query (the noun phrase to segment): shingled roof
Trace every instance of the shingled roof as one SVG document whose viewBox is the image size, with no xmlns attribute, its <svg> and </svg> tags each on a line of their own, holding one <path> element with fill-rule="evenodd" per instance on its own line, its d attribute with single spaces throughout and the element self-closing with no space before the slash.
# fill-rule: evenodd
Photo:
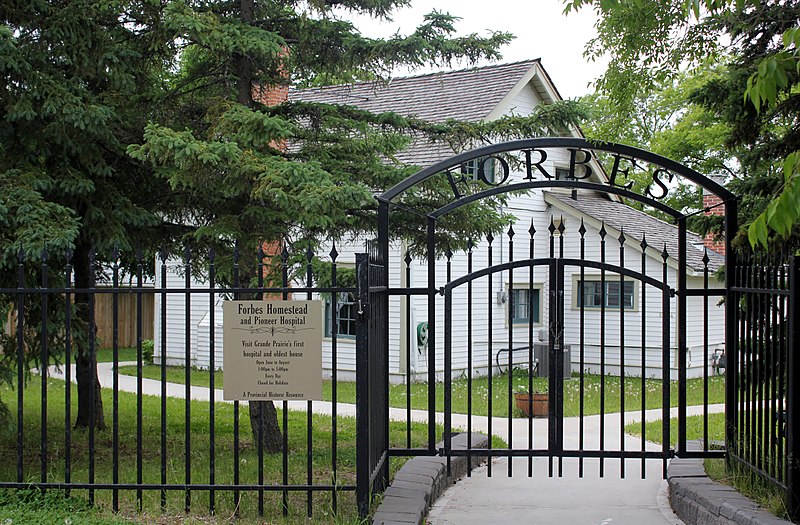
<svg viewBox="0 0 800 525">
<path fill-rule="evenodd" d="M 540 60 L 536 59 L 506 64 L 500 64 L 453 71 L 398 78 L 385 82 L 368 82 L 289 91 L 289 100 L 348 105 L 376 113 L 391 111 L 404 116 L 415 117 L 436 123 L 450 119 L 466 121 L 479 121 L 485 119 Z M 432 144 L 423 139 L 415 141 L 396 158 L 401 162 L 421 166 L 428 166 L 458 153 L 445 144 L 439 143 Z"/>
<path fill-rule="evenodd" d="M 638 245 L 644 235 L 648 244 L 660 251 L 665 246 L 670 256 L 676 260 L 678 256 L 678 228 L 674 226 L 620 202 L 612 201 L 594 192 L 580 192 L 575 200 L 564 194 L 546 192 L 548 199 L 560 208 L 567 210 L 571 208 L 582 214 L 603 222 L 615 230 L 621 231 L 630 239 L 635 239 Z M 702 246 L 704 239 L 693 233 L 687 231 L 687 246 L 686 250 L 687 266 L 695 271 L 701 272 L 704 268 L 703 259 L 705 251 L 694 245 Z M 709 271 L 715 271 L 724 265 L 724 256 L 709 250 Z"/>
<path fill-rule="evenodd" d="M 433 122 L 440 122 L 450 119 L 469 121 L 478 121 L 487 117 L 490 113 L 538 61 L 538 59 L 506 64 L 500 64 L 454 71 L 433 73 L 424 75 L 396 78 L 389 81 L 369 82 L 289 91 L 289 100 L 349 105 L 373 112 L 391 111 L 406 116 L 412 116 Z"/>
</svg>

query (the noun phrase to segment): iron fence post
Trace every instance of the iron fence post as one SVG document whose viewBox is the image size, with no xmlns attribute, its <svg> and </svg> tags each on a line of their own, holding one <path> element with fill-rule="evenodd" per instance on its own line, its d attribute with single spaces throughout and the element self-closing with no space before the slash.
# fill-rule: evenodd
<svg viewBox="0 0 800 525">
<path fill-rule="evenodd" d="M 725 271 L 726 275 L 725 284 L 726 289 L 725 318 L 725 354 L 726 358 L 725 379 L 725 429 L 726 463 L 731 466 L 731 451 L 737 450 L 737 423 L 738 357 L 739 295 L 733 289 L 740 285 L 736 280 L 738 275 L 736 255 L 732 245 L 732 238 L 737 227 L 737 202 L 734 198 L 725 204 Z"/>
<path fill-rule="evenodd" d="M 368 320 L 362 307 L 368 300 L 369 288 L 369 254 L 360 252 L 356 257 L 356 299 L 359 306 L 358 310 L 356 344 L 356 468 L 356 498 L 359 515 L 364 518 L 369 515 L 370 499 L 370 449 L 371 451 L 369 420 L 369 331 Z"/>
<path fill-rule="evenodd" d="M 797 439 L 800 435 L 800 412 L 798 408 L 800 404 L 800 385 L 796 384 L 800 376 L 800 359 L 797 354 L 800 349 L 800 282 L 800 259 L 793 256 L 789 259 L 789 303 L 788 324 L 789 330 L 788 349 L 787 384 L 787 423 L 786 434 L 787 452 L 786 456 L 787 466 L 787 507 L 791 520 L 796 521 L 800 516 L 800 462 L 797 457 L 800 453 L 800 443 Z"/>
</svg>

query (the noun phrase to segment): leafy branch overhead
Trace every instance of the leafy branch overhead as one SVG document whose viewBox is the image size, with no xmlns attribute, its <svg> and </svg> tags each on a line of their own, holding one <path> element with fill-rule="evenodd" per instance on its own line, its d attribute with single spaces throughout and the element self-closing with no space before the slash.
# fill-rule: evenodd
<svg viewBox="0 0 800 525">
<path fill-rule="evenodd" d="M 724 144 L 739 163 L 735 170 L 744 176 L 729 179 L 729 187 L 741 196 L 740 207 L 747 231 L 746 237 L 752 247 L 773 242 L 796 244 L 800 230 L 800 185 L 795 180 L 800 174 L 797 160 L 800 149 L 800 90 L 800 55 L 797 50 L 800 39 L 800 2 L 793 0 L 673 0 L 666 2 L 651 0 L 565 0 L 565 12 L 590 6 L 600 15 L 597 38 L 590 42 L 586 52 L 589 57 L 610 54 L 609 69 L 597 84 L 623 116 L 634 115 L 636 101 L 676 78 L 684 71 L 702 67 L 710 61 L 722 64 L 725 74 L 698 87 L 688 99 L 707 110 L 730 130 Z"/>
</svg>

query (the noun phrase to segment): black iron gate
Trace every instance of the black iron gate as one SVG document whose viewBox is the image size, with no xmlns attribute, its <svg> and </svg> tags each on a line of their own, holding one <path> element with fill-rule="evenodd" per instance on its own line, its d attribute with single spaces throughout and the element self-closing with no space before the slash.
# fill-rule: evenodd
<svg viewBox="0 0 800 525">
<path fill-rule="evenodd" d="M 718 359 L 731 344 L 732 303 L 719 301 L 728 295 L 730 284 L 715 284 L 714 272 L 731 261 L 730 234 L 726 236 L 727 257 L 703 249 L 701 239 L 687 231 L 687 213 L 664 204 L 673 180 L 679 178 L 719 197 L 719 209 L 724 208 L 726 231 L 735 231 L 736 198 L 713 180 L 665 158 L 631 147 L 571 138 L 527 139 L 485 147 L 452 157 L 416 174 L 379 197 L 379 235 L 381 258 L 387 273 L 384 312 L 400 312 L 400 334 L 426 321 L 427 344 L 386 340 L 385 353 L 398 352 L 400 364 L 387 374 L 406 383 L 407 419 L 411 419 L 412 407 L 427 406 L 428 447 L 412 448 L 410 422 L 405 446 L 389 448 L 389 457 L 419 454 L 477 457 L 508 457 L 509 475 L 516 457 L 528 458 L 528 474 L 533 475 L 535 457 L 548 458 L 548 475 L 562 474 L 564 458 L 574 458 L 582 476 L 585 461 L 597 462 L 601 476 L 609 459 L 619 463 L 620 476 L 638 459 L 644 477 L 647 460 L 658 460 L 664 467 L 671 456 L 722 456 L 708 429 L 712 412 L 720 408 L 730 387 L 719 374 Z M 535 204 L 514 210 L 511 229 L 501 235 L 472 239 L 464 252 L 439 247 L 449 215 L 468 205 L 475 206 L 488 199 L 521 194 L 535 195 Z M 400 243 L 391 246 L 398 222 L 422 216 L 428 232 L 423 261 L 416 262 Z M 502 434 L 507 446 L 453 449 L 452 434 L 460 431 Z M 537 405 L 531 394 L 547 393 L 545 418 L 525 417 L 519 410 Z M 704 432 L 699 450 L 688 443 L 690 415 L 699 415 Z M 451 198 L 422 200 L 410 189 L 449 187 Z M 661 212 L 672 225 L 633 211 L 625 202 L 636 202 Z M 405 282 L 388 288 L 388 275 L 406 273 Z M 515 402 L 515 394 L 528 394 L 528 401 Z M 661 419 L 656 431 L 646 422 Z M 629 439 L 631 431 L 639 432 L 641 439 Z M 520 242 L 521 230 L 529 235 Z"/>
</svg>

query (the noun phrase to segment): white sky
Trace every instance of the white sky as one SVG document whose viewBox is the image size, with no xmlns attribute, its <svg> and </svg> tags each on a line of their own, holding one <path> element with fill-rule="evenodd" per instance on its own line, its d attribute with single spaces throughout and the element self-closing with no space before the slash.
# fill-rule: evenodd
<svg viewBox="0 0 800 525">
<path fill-rule="evenodd" d="M 386 37 L 398 31 L 402 34 L 408 34 L 423 21 L 423 16 L 434 9 L 463 18 L 455 24 L 459 35 L 475 33 L 488 37 L 490 30 L 510 32 L 516 36 L 515 40 L 501 50 L 503 63 L 539 58 L 563 97 L 572 98 L 593 91 L 588 85 L 605 71 L 606 62 L 589 62 L 582 56 L 586 42 L 595 35 L 594 24 L 597 18 L 592 10 L 585 8 L 580 11 L 563 15 L 563 0 L 412 0 L 412 6 L 395 11 L 392 22 L 378 22 L 368 17 L 348 16 L 365 36 Z M 395 76 L 407 76 L 409 71 L 397 71 Z M 416 70 L 410 74 L 425 73 L 431 70 Z M 454 64 L 455 69 L 469 66 L 466 64 Z"/>
</svg>

